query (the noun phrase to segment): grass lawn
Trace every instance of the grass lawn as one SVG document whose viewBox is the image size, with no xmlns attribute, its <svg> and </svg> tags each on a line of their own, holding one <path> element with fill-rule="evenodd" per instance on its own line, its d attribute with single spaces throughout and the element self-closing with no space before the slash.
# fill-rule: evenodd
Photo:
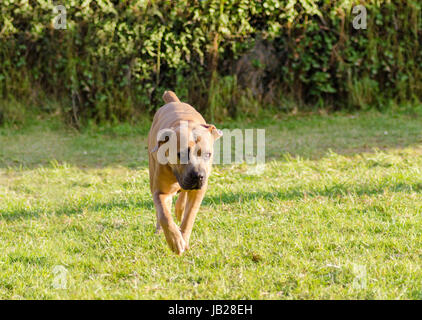
<svg viewBox="0 0 422 320">
<path fill-rule="evenodd" d="M 88 128 L 79 133 L 56 123 L 36 123 L 23 129 L 0 128 L 0 299 L 115 299 L 354 299 L 422 299 L 422 120 L 421 116 L 363 113 L 352 115 L 322 115 L 277 117 L 254 123 L 227 123 L 219 127 L 266 128 L 267 162 L 264 171 L 254 172 L 247 164 L 215 166 L 206 197 L 198 214 L 191 240 L 191 249 L 179 258 L 168 249 L 163 235 L 155 235 L 155 213 L 149 189 L 146 144 L 147 124 L 133 128 L 123 125 L 110 128 Z"/>
</svg>

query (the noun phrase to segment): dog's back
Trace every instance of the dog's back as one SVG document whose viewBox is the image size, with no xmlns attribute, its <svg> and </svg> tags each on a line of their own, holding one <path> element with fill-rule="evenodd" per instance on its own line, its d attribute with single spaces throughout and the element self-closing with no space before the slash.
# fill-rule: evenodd
<svg viewBox="0 0 422 320">
<path fill-rule="evenodd" d="M 180 101 L 174 92 L 170 91 L 166 91 L 163 96 L 163 100 L 167 103 L 165 105 L 158 109 L 154 117 L 150 133 L 158 133 L 158 131 L 162 129 L 169 128 L 176 125 L 181 121 L 191 121 L 200 124 L 206 124 L 206 122 L 200 113 L 194 108 L 188 104 Z"/>
</svg>

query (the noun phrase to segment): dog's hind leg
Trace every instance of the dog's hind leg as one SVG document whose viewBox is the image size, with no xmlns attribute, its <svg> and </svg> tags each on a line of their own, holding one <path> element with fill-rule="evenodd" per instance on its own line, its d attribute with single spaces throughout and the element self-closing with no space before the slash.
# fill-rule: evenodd
<svg viewBox="0 0 422 320">
<path fill-rule="evenodd" d="M 187 198 L 187 192 L 182 190 L 178 196 L 175 207 L 175 211 L 177 220 L 180 222 L 182 221 L 184 212 L 185 210 Z"/>
<path fill-rule="evenodd" d="M 158 234 L 162 232 L 162 228 L 160 222 L 159 224 L 159 220 L 158 211 L 156 214 L 157 221 L 156 224 L 156 229 L 155 233 Z"/>
</svg>

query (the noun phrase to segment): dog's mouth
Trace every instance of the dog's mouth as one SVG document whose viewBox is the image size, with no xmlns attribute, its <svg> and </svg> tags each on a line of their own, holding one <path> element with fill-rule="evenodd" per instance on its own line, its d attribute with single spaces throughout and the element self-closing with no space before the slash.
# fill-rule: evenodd
<svg viewBox="0 0 422 320">
<path fill-rule="evenodd" d="M 198 190 L 202 188 L 204 184 L 204 180 L 191 179 L 187 178 L 184 179 L 180 177 L 180 175 L 175 171 L 173 172 L 181 188 L 185 190 Z"/>
<path fill-rule="evenodd" d="M 183 190 L 198 190 L 202 188 L 203 184 L 204 183 L 200 181 L 196 181 L 187 179 L 187 181 L 185 180 L 180 180 L 178 179 L 179 184 Z"/>
<path fill-rule="evenodd" d="M 187 184 L 183 184 L 179 183 L 182 188 L 182 189 L 187 190 L 197 190 L 201 189 L 202 185 L 202 183 Z"/>
</svg>

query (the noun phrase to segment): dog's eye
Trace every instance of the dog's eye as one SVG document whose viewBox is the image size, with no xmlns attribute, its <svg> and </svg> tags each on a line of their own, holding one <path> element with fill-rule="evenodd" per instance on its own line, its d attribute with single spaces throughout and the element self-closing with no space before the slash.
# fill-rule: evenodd
<svg viewBox="0 0 422 320">
<path fill-rule="evenodd" d="M 184 151 L 182 152 L 184 153 L 178 152 L 177 151 L 177 156 L 180 161 L 183 156 L 183 161 L 189 161 L 190 157 L 190 150 L 192 149 L 188 148 L 187 151 L 188 152 Z"/>
<path fill-rule="evenodd" d="M 205 160 L 209 160 L 211 157 L 211 153 L 209 152 L 205 153 L 204 154 L 204 158 Z"/>
</svg>

